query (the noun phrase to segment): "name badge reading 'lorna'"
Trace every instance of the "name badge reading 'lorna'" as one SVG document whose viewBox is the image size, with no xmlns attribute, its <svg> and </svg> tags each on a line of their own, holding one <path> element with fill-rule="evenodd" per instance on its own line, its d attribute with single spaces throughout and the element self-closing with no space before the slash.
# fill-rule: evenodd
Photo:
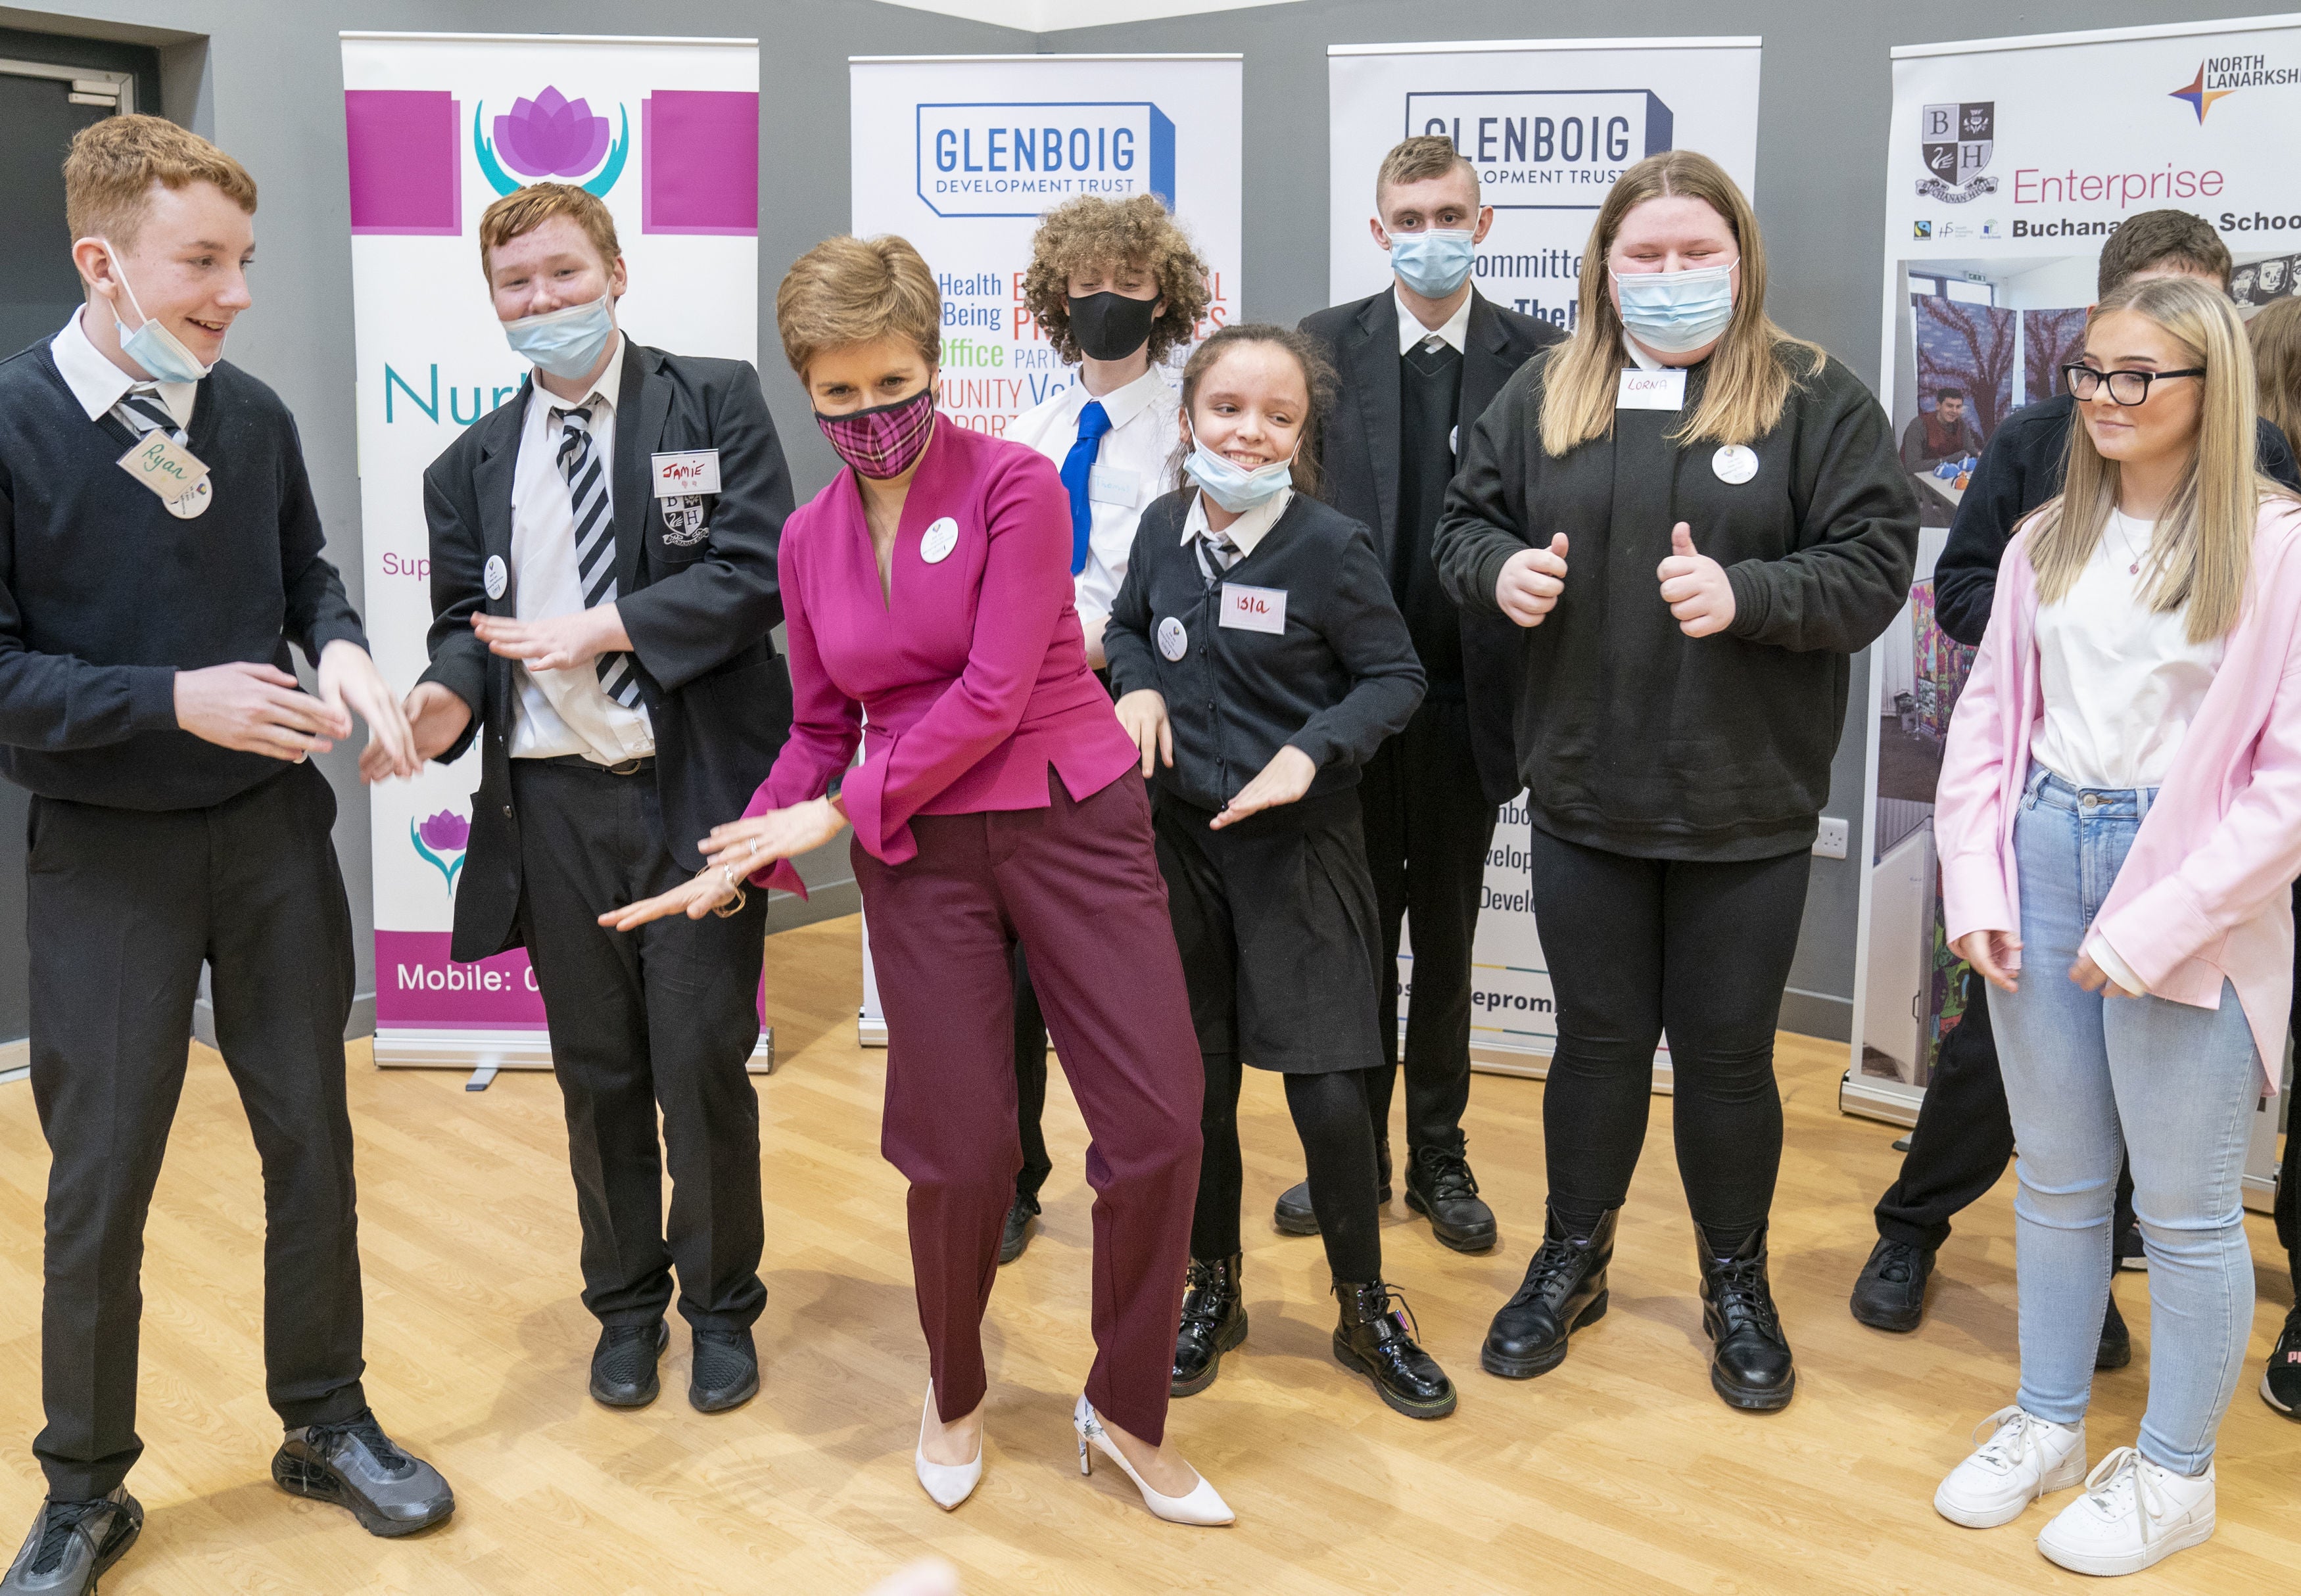
<svg viewBox="0 0 2301 1596">
<path fill-rule="evenodd" d="M 1633 410 L 1677 411 L 1683 408 L 1686 373 L 1684 368 L 1667 368 L 1650 372 L 1639 369 L 1626 369 L 1621 372 L 1617 403 L 1618 409 Z"/>
<path fill-rule="evenodd" d="M 651 454 L 655 497 L 661 498 L 682 496 L 714 495 L 721 491 L 719 449 Z"/>
<path fill-rule="evenodd" d="M 1224 583 L 1221 590 L 1220 627 L 1283 635 L 1285 626 L 1286 590 Z"/>
</svg>

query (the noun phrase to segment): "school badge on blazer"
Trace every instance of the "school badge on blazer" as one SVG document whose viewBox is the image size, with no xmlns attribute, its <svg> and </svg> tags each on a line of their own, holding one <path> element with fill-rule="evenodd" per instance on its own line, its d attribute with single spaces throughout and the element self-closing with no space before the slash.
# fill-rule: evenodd
<svg viewBox="0 0 2301 1596">
<path fill-rule="evenodd" d="M 704 495 L 673 495 L 657 499 L 665 526 L 664 541 L 674 547 L 690 547 L 704 542 L 708 537 Z"/>
</svg>

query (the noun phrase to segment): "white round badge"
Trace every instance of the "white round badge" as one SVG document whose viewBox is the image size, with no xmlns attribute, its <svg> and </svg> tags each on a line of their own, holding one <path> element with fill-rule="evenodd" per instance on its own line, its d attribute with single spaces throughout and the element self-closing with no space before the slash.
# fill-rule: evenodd
<svg viewBox="0 0 2301 1596">
<path fill-rule="evenodd" d="M 171 514 L 180 519 L 193 519 L 204 514 L 213 501 L 213 491 L 210 480 L 204 476 L 191 489 L 174 498 L 163 501 Z"/>
<path fill-rule="evenodd" d="M 946 516 L 938 519 L 930 524 L 922 538 L 920 552 L 923 562 L 931 564 L 938 564 L 949 556 L 956 546 L 958 535 L 958 524 L 954 519 Z"/>
<path fill-rule="evenodd" d="M 1162 620 L 1157 629 L 1156 637 L 1160 650 L 1165 658 L 1171 662 L 1182 660 L 1187 649 L 1188 639 L 1185 629 L 1180 621 L 1171 616 Z"/>
<path fill-rule="evenodd" d="M 1753 450 L 1742 445 L 1725 445 L 1718 448 L 1712 456 L 1711 468 L 1715 476 L 1723 482 L 1732 485 L 1745 483 L 1756 474 L 1759 460 Z"/>
<path fill-rule="evenodd" d="M 483 568 L 483 583 L 488 598 L 500 601 L 507 589 L 507 567 L 501 556 L 489 556 Z"/>
</svg>

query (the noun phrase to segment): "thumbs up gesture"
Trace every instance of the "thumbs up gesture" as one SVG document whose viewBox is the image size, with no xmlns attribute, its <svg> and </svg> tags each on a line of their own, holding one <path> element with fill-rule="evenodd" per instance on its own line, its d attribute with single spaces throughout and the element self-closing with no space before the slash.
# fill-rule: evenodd
<svg viewBox="0 0 2301 1596">
<path fill-rule="evenodd" d="M 1660 563 L 1657 572 L 1661 596 L 1687 637 L 1703 638 L 1727 630 L 1736 615 L 1736 603 L 1724 566 L 1695 550 L 1689 524 L 1680 521 L 1672 529 L 1672 555 Z"/>
<path fill-rule="evenodd" d="M 1496 585 L 1496 602 L 1506 616 L 1523 628 L 1539 625 L 1558 601 L 1567 572 L 1568 537 L 1556 533 L 1546 548 L 1528 548 L 1512 555 L 1502 568 Z"/>
</svg>

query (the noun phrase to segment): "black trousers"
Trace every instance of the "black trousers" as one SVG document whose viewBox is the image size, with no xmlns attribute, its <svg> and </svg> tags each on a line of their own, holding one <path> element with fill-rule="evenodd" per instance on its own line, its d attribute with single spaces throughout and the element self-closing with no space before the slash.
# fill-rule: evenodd
<svg viewBox="0 0 2301 1596">
<path fill-rule="evenodd" d="M 1678 1161 L 1693 1216 L 1723 1254 L 1766 1223 L 1779 1167 L 1783 1119 L 1773 1070 L 1774 1031 L 1801 924 L 1811 855 L 1805 851 L 1748 862 L 1702 863 L 1636 857 L 1569 843 L 1536 827 L 1532 830 L 1532 891 L 1556 1001 L 1558 1037 L 1543 1103 L 1551 1204 L 1569 1226 L 1583 1233 L 1625 1199 L 1647 1127 L 1653 1051 L 1667 1029 L 1673 1070 L 1672 1119 Z"/>
<path fill-rule="evenodd" d="M 1467 708 L 1462 703 L 1427 699 L 1402 731 L 1384 743 L 1364 769 L 1360 787 L 1368 860 L 1376 890 L 1385 961 L 1379 975 L 1380 1024 L 1386 1060 L 1396 1058 L 1399 994 L 1396 969 L 1402 923 L 1410 924 L 1413 948 L 1411 999 L 1403 1048 L 1409 1155 L 1427 1146 L 1460 1151 L 1470 1080 L 1471 954 L 1498 809 L 1485 801 L 1473 754 Z M 1368 1097 L 1378 1141 L 1385 1141 L 1398 1067 L 1387 1064 L 1368 1074 Z"/>
<path fill-rule="evenodd" d="M 767 893 L 752 888 L 746 908 L 729 918 L 672 916 L 624 934 L 599 927 L 596 917 L 609 908 L 664 891 L 690 878 L 665 848 L 654 777 L 514 759 L 511 773 L 520 818 L 523 881 L 519 921 L 546 1009 L 556 1078 L 563 1094 L 579 1210 L 585 1307 L 608 1326 L 652 1323 L 671 1302 L 676 1265 L 681 1314 L 694 1328 L 732 1333 L 754 1324 L 766 1299 L 757 1270 L 764 1243 L 757 1103 L 746 1067 L 760 1031 L 755 999 L 762 968 Z M 661 1192 L 666 1163 L 674 1187 L 666 1228 Z"/>
<path fill-rule="evenodd" d="M 144 812 L 34 798 L 27 836 L 32 1086 L 52 1158 L 46 1207 L 41 1373 L 46 1424 L 33 1444 L 54 1498 L 100 1497 L 121 1483 L 143 1449 L 135 1431 L 145 1223 L 184 1079 L 201 965 L 209 966 L 217 1042 L 249 1118 L 265 1185 L 264 1341 L 267 1398 L 287 1428 L 349 1419 L 363 1411 L 363 1310 L 343 1037 L 356 980 L 350 914 L 331 834 L 336 801 L 319 771 L 301 764 L 227 801 L 205 809 Z"/>
<path fill-rule="evenodd" d="M 1043 1134 L 1042 1121 L 1048 1075 L 1049 1037 L 1043 1014 L 1030 979 L 1025 950 L 1018 940 L 1014 950 L 1014 1062 L 1017 1092 L 1018 1124 L 1025 1160 L 1015 1182 L 1017 1199 L 1038 1212 L 1038 1196 L 1053 1168 Z"/>
<path fill-rule="evenodd" d="M 1376 1183 L 1375 1145 L 1366 1099 L 1368 1081 L 1379 1069 L 1283 1074 L 1289 1111 L 1305 1150 L 1309 1190 L 1334 1281 L 1363 1284 L 1381 1278 L 1380 1214 Z M 1244 1071 L 1234 1054 L 1204 1054 L 1206 1082 L 1201 1124 L 1204 1149 L 1193 1215 L 1191 1252 L 1194 1258 L 1221 1261 L 1242 1252 L 1243 1157 L 1236 1118 Z"/>
</svg>

